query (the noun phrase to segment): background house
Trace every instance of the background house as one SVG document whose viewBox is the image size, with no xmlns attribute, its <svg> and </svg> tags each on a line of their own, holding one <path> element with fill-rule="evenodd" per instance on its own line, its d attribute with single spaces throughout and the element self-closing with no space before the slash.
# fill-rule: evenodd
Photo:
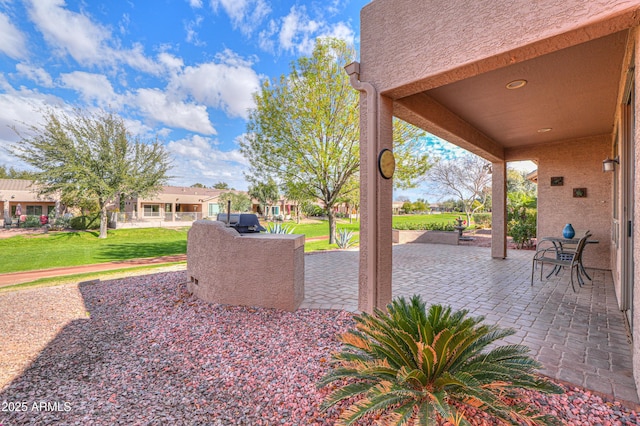
<svg viewBox="0 0 640 426">
<path fill-rule="evenodd" d="M 121 204 L 119 198 L 113 206 L 114 211 L 110 218 L 110 226 L 114 228 L 132 227 L 177 226 L 184 226 L 196 220 L 207 218 L 216 218 L 220 211 L 219 202 L 220 196 L 225 193 L 243 191 L 223 190 L 206 188 L 171 186 L 163 186 L 162 190 L 157 195 L 150 197 L 144 197 L 128 198 L 124 200 L 124 211 L 118 211 Z"/>
<path fill-rule="evenodd" d="M 0 209 L 3 213 L 1 218 L 3 227 L 6 220 L 10 217 L 12 222 L 17 222 L 16 210 L 20 204 L 21 215 L 38 216 L 43 215 L 48 215 L 60 208 L 59 200 L 52 196 L 46 197 L 39 196 L 33 186 L 33 182 L 29 180 L 17 179 L 0 179 Z"/>
</svg>

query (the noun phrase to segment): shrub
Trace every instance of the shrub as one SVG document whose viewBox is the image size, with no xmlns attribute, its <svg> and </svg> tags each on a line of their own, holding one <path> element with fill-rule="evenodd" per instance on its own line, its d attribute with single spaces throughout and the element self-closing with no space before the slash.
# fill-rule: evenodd
<svg viewBox="0 0 640 426">
<path fill-rule="evenodd" d="M 402 206 L 402 210 L 407 214 L 409 214 L 412 212 L 413 208 L 412 203 L 409 201 L 405 201 Z"/>
<path fill-rule="evenodd" d="M 76 230 L 99 229 L 100 227 L 100 219 L 99 214 L 92 216 L 77 216 L 70 219 L 69 224 L 72 229 Z"/>
<path fill-rule="evenodd" d="M 60 216 L 56 215 L 55 211 L 52 211 L 48 216 L 49 221 L 50 229 L 55 230 L 63 230 L 70 227 L 70 220 L 71 216 L 67 214 Z"/>
<path fill-rule="evenodd" d="M 534 246 L 532 239 L 536 237 L 537 227 L 537 210 L 532 208 L 520 207 L 512 210 L 509 215 L 509 220 L 507 224 L 507 234 L 512 237 L 513 240 L 519 249 L 525 248 Z"/>
<path fill-rule="evenodd" d="M 353 237 L 354 237 L 353 232 L 345 229 L 339 229 L 336 238 L 336 243 L 340 249 L 346 249 L 354 245 Z"/>
<path fill-rule="evenodd" d="M 27 217 L 26 215 L 26 220 L 23 222 L 21 222 L 20 226 L 24 228 L 37 228 L 41 226 L 39 216 L 32 215 L 28 215 Z"/>
<path fill-rule="evenodd" d="M 440 222 L 434 223 L 426 223 L 408 222 L 405 223 L 399 223 L 394 225 L 394 229 L 401 230 L 425 230 L 448 231 L 454 231 L 454 223 L 444 223 Z"/>
<path fill-rule="evenodd" d="M 468 412 L 483 412 L 508 424 L 553 424 L 557 422 L 552 416 L 540 416 L 534 409 L 518 402 L 523 399 L 519 394 L 522 389 L 531 389 L 547 393 L 562 393 L 562 388 L 533 374 L 540 365 L 528 355 L 529 349 L 522 345 L 495 346 L 493 342 L 515 333 L 510 329 L 500 329 L 495 325 L 482 325 L 483 317 L 469 318 L 467 310 L 452 312 L 450 307 L 431 305 L 427 313 L 424 303 L 419 296 L 415 296 L 408 302 L 403 298 L 396 299 L 387 306 L 388 314 L 376 308 L 373 315 L 365 313 L 355 316 L 356 328 L 341 335 L 343 350 L 333 355 L 336 366 L 317 384 L 321 387 L 335 382 L 336 389 L 329 394 L 323 404 L 324 410 L 342 401 L 352 404 L 340 414 L 340 424 L 350 424 L 369 414 L 381 415 L 380 424 L 426 424 L 444 419 L 454 424 L 468 424 Z M 485 352 L 488 346 L 495 348 Z"/>
<path fill-rule="evenodd" d="M 473 215 L 473 219 L 474 223 L 476 226 L 476 228 L 489 228 L 491 227 L 491 223 L 492 217 L 491 213 L 477 213 Z"/>
</svg>

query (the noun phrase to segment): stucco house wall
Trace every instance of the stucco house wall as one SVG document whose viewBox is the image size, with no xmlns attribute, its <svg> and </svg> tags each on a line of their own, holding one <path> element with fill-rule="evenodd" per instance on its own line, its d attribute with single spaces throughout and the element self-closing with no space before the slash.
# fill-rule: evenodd
<svg viewBox="0 0 640 426">
<path fill-rule="evenodd" d="M 611 134 L 522 148 L 507 151 L 507 155 L 514 158 L 535 159 L 538 164 L 538 212 L 537 233 L 538 237 L 551 236 L 560 236 L 566 223 L 571 223 L 576 232 L 589 230 L 600 243 L 587 246 L 584 253 L 584 262 L 586 266 L 601 269 L 612 269 L 610 258 L 612 201 L 611 197 L 613 173 L 602 173 L 602 161 L 611 153 Z M 573 197 L 573 188 L 586 188 L 587 196 L 583 198 Z M 563 177 L 563 186 L 551 186 L 551 177 Z"/>
</svg>

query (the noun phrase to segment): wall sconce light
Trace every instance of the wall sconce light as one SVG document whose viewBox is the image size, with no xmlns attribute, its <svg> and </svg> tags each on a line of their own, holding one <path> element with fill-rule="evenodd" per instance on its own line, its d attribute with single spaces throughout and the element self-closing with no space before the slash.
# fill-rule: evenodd
<svg viewBox="0 0 640 426">
<path fill-rule="evenodd" d="M 615 168 L 614 163 L 619 164 L 619 157 L 617 156 L 613 159 L 611 159 L 607 157 L 603 162 L 603 172 L 611 172 L 615 170 Z"/>
</svg>

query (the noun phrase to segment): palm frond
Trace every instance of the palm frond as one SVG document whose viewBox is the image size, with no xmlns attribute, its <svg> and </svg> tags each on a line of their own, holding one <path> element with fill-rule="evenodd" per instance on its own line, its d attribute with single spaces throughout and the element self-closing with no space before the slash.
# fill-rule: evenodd
<svg viewBox="0 0 640 426">
<path fill-rule="evenodd" d="M 344 384 L 328 396 L 323 407 L 328 407 L 346 399 L 355 398 L 355 402 L 341 413 L 341 424 L 352 424 L 368 414 L 382 414 L 385 424 L 403 425 L 415 420 L 427 425 L 437 417 L 458 425 L 467 425 L 466 408 L 482 411 L 507 424 L 548 424 L 549 419 L 524 404 L 514 404 L 522 388 L 543 392 L 556 393 L 564 391 L 561 387 L 534 374 L 541 365 L 530 357 L 528 347 L 521 345 L 496 346 L 495 342 L 515 333 L 510 329 L 501 329 L 495 325 L 486 325 L 482 316 L 470 317 L 467 310 L 453 311 L 450 306 L 432 305 L 427 308 L 419 296 L 408 299 L 396 298 L 388 305 L 386 313 L 378 309 L 372 314 L 364 313 L 355 317 L 356 328 L 342 335 L 343 350 L 333 355 L 334 367 L 319 381 L 319 387 L 344 380 Z"/>
</svg>

